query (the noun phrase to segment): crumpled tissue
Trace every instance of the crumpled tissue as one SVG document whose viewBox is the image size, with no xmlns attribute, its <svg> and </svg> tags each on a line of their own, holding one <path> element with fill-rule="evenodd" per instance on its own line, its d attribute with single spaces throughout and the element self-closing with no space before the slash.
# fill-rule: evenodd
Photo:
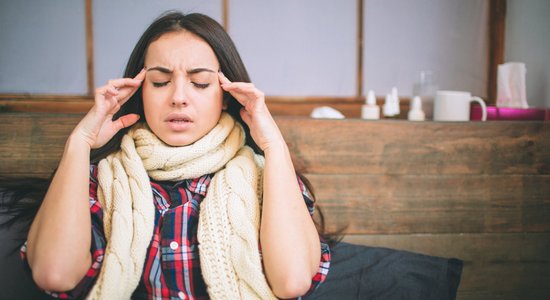
<svg viewBox="0 0 550 300">
<path fill-rule="evenodd" d="M 314 108 L 310 115 L 311 118 L 315 118 L 336 119 L 344 119 L 345 117 L 342 113 L 335 109 L 331 107 L 327 106 L 322 106 L 320 107 Z"/>
<path fill-rule="evenodd" d="M 497 107 L 527 108 L 528 108 L 528 105 L 526 97 L 526 67 L 524 63 L 516 62 L 510 62 L 498 65 L 497 86 L 497 98 L 496 103 Z"/>
</svg>

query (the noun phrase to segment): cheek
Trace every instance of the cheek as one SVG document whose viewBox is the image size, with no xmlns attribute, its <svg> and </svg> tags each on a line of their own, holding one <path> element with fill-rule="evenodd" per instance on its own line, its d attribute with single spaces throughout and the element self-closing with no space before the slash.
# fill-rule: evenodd
<svg viewBox="0 0 550 300">
<path fill-rule="evenodd" d="M 226 106 L 223 99 L 223 92 L 221 88 L 217 88 L 219 89 L 214 90 L 212 94 L 212 98 L 216 106 L 218 106 L 224 109 L 226 108 Z"/>
<path fill-rule="evenodd" d="M 146 89 L 143 89 L 142 95 L 143 103 L 143 110 L 146 122 L 153 126 L 155 125 L 150 123 L 156 121 L 155 115 L 158 110 L 159 106 L 157 102 L 156 104 L 155 98 L 156 99 L 155 95 Z"/>
</svg>

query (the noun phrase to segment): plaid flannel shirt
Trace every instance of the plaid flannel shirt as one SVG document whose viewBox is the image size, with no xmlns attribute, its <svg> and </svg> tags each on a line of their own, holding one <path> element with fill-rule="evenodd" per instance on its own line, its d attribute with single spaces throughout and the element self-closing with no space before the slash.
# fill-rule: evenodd
<svg viewBox="0 0 550 300">
<path fill-rule="evenodd" d="M 197 234 L 200 203 L 205 197 L 212 175 L 205 175 L 195 179 L 176 182 L 159 182 L 151 181 L 154 203 L 156 208 L 153 237 L 148 249 L 140 283 L 133 295 L 132 299 L 208 299 L 206 285 L 201 274 Z M 73 290 L 60 293 L 45 291 L 51 296 L 62 299 L 76 299 L 85 297 L 92 287 L 97 278 L 101 267 L 106 245 L 105 237 L 103 229 L 103 211 L 97 197 L 98 182 L 97 177 L 97 166 L 93 164 L 90 168 L 90 196 L 89 200 L 92 223 L 92 242 L 91 246 L 92 264 L 85 276 Z M 312 279 L 309 294 L 325 280 L 330 264 L 330 251 L 327 243 L 321 242 L 321 262 L 317 273 Z M 310 214 L 313 215 L 314 207 L 314 202 L 303 182 L 298 178 L 299 185 Z M 21 249 L 22 258 L 26 261 L 26 243 Z"/>
</svg>

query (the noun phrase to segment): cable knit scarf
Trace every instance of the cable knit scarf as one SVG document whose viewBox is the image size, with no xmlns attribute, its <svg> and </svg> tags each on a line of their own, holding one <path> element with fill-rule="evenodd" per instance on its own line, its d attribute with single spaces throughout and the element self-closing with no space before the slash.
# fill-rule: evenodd
<svg viewBox="0 0 550 300">
<path fill-rule="evenodd" d="M 261 259 L 258 249 L 261 201 L 261 180 L 264 162 L 261 156 L 254 154 L 253 150 L 244 144 L 245 137 L 243 129 L 230 115 L 223 113 L 217 125 L 205 136 L 191 145 L 180 147 L 170 147 L 157 138 L 145 125 L 137 124 L 122 139 L 121 150 L 100 161 L 98 169 L 98 197 L 104 211 L 104 227 L 107 245 L 101 272 L 87 299 L 129 299 L 139 282 L 146 257 L 146 251 L 152 239 L 155 211 L 149 177 L 155 180 L 179 180 L 196 178 L 205 174 L 215 173 L 200 208 L 198 235 L 201 270 L 211 299 L 275 299 L 263 273 Z"/>
</svg>

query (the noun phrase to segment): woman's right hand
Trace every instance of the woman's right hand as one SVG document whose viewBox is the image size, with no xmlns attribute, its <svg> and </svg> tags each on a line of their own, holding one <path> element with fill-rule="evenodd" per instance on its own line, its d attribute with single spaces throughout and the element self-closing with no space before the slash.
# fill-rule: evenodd
<svg viewBox="0 0 550 300">
<path fill-rule="evenodd" d="M 118 112 L 120 108 L 138 89 L 141 85 L 145 77 L 145 70 L 143 70 L 133 78 L 121 78 L 110 80 L 107 85 L 97 88 L 95 92 L 94 106 L 79 123 L 72 134 L 74 139 L 74 137 L 83 139 L 89 145 L 91 149 L 95 149 L 104 145 L 120 130 L 136 123 L 139 119 L 139 115 L 135 114 L 124 115 L 113 121 L 113 115 Z"/>
</svg>

